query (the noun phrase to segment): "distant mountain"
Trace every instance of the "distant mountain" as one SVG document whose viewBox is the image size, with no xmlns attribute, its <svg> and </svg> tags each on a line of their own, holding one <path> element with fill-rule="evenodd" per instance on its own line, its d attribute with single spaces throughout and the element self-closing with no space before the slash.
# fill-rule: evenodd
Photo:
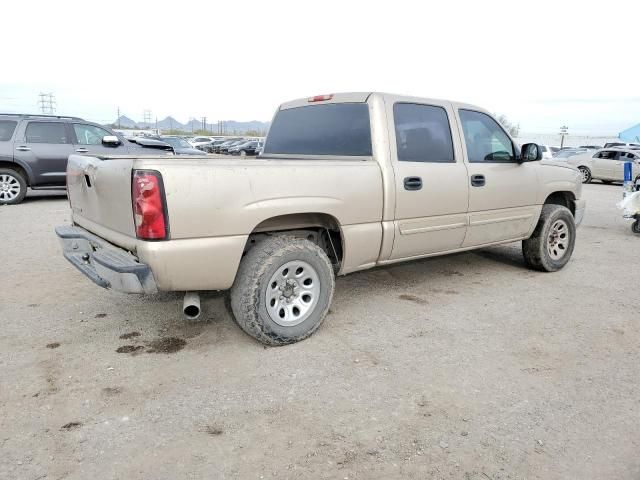
<svg viewBox="0 0 640 480">
<path fill-rule="evenodd" d="M 171 116 L 167 116 L 165 119 L 158 121 L 158 128 L 165 130 L 175 129 L 176 130 L 184 130 L 185 126 L 181 123 Z"/>
<path fill-rule="evenodd" d="M 136 128 L 137 125 L 135 121 L 131 119 L 126 116 L 122 115 L 112 123 L 117 126 L 119 125 L 122 128 Z"/>
<path fill-rule="evenodd" d="M 238 134 L 252 130 L 260 132 L 266 132 L 269 128 L 271 122 L 262 122 L 257 120 L 242 122 L 231 120 L 226 120 L 222 122 L 222 128 L 219 128 L 218 123 L 207 123 L 205 129 L 215 134 L 222 132 L 229 134 Z M 164 130 L 180 130 L 187 132 L 201 130 L 203 126 L 202 121 L 194 117 L 190 121 L 185 124 L 180 122 L 171 116 L 167 117 L 157 122 L 157 128 Z M 156 128 L 156 122 L 137 122 L 123 115 L 112 124 L 118 125 L 122 128 L 130 128 L 151 129 Z"/>
</svg>

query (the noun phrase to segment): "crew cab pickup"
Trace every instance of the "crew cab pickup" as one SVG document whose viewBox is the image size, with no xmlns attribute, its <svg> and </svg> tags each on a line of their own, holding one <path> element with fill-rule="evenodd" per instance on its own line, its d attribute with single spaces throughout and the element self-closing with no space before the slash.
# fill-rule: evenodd
<svg viewBox="0 0 640 480">
<path fill-rule="evenodd" d="M 231 307 L 238 325 L 257 340 L 274 345 L 290 343 L 310 336 L 324 320 L 334 292 L 334 276 L 408 260 L 521 241 L 525 263 L 531 268 L 552 273 L 569 262 L 585 207 L 579 170 L 565 164 L 541 160 L 541 149 L 534 143 L 520 147 L 490 114 L 478 107 L 455 102 L 377 93 L 345 93 L 302 98 L 279 106 L 261 154 L 258 158 L 191 158 L 71 155 L 67 179 L 73 224 L 56 228 L 67 260 L 100 286 L 130 293 L 153 293 L 159 291 L 185 291 L 185 313 L 194 318 L 199 312 L 198 291 L 230 289 Z"/>
</svg>

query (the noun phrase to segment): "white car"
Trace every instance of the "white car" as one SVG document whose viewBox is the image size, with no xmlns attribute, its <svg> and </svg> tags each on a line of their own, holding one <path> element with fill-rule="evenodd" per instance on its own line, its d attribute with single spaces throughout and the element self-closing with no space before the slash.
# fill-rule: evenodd
<svg viewBox="0 0 640 480">
<path fill-rule="evenodd" d="M 604 183 L 610 183 L 615 181 L 620 182 L 624 181 L 624 164 L 627 162 L 632 162 L 632 179 L 640 180 L 640 151 L 632 148 L 622 148 L 616 147 L 600 149 L 595 152 L 589 152 L 571 157 L 567 159 L 567 163 L 576 167 L 581 171 L 583 183 L 588 183 L 594 179 L 600 180 Z"/>
<path fill-rule="evenodd" d="M 189 140 L 189 142 L 193 147 L 198 148 L 211 144 L 215 139 L 212 137 L 197 136 L 192 139 Z"/>
<path fill-rule="evenodd" d="M 545 145 L 540 145 L 540 147 L 542 151 L 542 155 L 543 159 L 552 159 L 554 154 L 560 150 L 558 147 L 553 147 Z"/>
</svg>

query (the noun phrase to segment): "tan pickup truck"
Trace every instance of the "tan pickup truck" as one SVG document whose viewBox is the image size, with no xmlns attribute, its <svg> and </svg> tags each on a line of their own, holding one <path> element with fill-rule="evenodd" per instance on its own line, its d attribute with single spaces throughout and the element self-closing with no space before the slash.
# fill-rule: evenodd
<svg viewBox="0 0 640 480">
<path fill-rule="evenodd" d="M 555 162 L 541 161 L 541 151 L 536 144 L 517 145 L 489 113 L 477 107 L 456 102 L 373 93 L 345 93 L 304 98 L 280 105 L 276 113 L 262 153 L 258 158 L 169 157 L 165 156 L 69 157 L 67 182 L 73 225 L 56 228 L 66 259 L 100 286 L 128 293 L 153 293 L 159 291 L 185 291 L 184 314 L 195 318 L 200 312 L 198 291 L 231 289 L 231 305 L 236 321 L 247 333 L 265 344 L 287 344 L 308 337 L 321 325 L 334 292 L 334 277 L 382 265 L 521 240 L 525 262 L 533 269 L 556 272 L 569 261 L 586 204 L 581 197 L 581 175 L 576 168 Z"/>
</svg>

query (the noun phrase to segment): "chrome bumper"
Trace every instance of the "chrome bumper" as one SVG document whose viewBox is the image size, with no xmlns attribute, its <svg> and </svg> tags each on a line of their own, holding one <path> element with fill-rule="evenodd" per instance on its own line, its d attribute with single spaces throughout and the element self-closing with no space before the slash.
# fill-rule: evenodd
<svg viewBox="0 0 640 480">
<path fill-rule="evenodd" d="M 149 266 L 139 262 L 134 255 L 109 243 L 84 229 L 76 226 L 58 226 L 55 230 L 61 242 L 64 257 L 74 266 L 94 282 L 101 287 L 127 293 L 154 293 L 158 291 L 153 274 Z"/>
</svg>

